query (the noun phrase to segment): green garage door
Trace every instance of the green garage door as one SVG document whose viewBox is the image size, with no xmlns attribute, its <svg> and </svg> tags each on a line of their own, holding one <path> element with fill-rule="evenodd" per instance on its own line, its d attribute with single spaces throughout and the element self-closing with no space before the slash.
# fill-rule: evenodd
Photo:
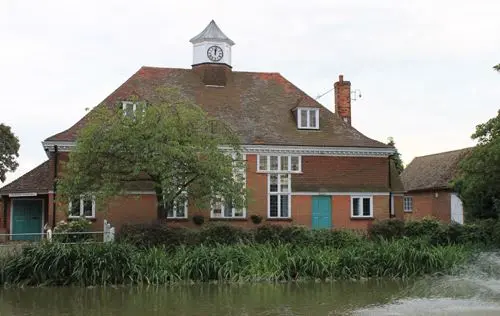
<svg viewBox="0 0 500 316">
<path fill-rule="evenodd" d="M 13 200 L 12 219 L 12 240 L 40 240 L 41 235 L 29 235 L 35 233 L 40 234 L 42 231 L 42 224 L 43 200 L 26 200 L 20 199 L 18 200 Z M 27 234 L 25 235 L 14 235 L 16 234 Z"/>
</svg>

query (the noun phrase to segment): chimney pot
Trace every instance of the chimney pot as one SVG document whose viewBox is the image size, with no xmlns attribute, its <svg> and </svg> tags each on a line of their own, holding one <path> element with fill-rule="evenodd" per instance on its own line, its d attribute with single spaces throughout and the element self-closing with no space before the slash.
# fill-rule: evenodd
<svg viewBox="0 0 500 316">
<path fill-rule="evenodd" d="M 343 76 L 341 73 L 339 76 L 339 82 L 343 82 Z"/>
</svg>

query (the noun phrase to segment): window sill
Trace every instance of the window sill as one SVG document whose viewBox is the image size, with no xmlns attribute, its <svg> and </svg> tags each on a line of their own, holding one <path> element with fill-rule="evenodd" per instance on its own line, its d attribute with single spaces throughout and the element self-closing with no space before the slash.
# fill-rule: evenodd
<svg viewBox="0 0 500 316">
<path fill-rule="evenodd" d="M 233 217 L 235 218 L 223 217 L 219 218 L 215 217 L 216 218 L 210 218 L 209 221 L 246 221 L 249 219 L 245 217 Z"/>
<path fill-rule="evenodd" d="M 166 221 L 169 222 L 185 222 L 189 221 L 189 218 L 166 218 Z"/>
<path fill-rule="evenodd" d="M 301 174 L 304 172 L 300 171 L 296 171 L 280 170 L 270 170 L 266 171 L 262 170 L 259 170 L 255 172 L 258 174 Z"/>
<path fill-rule="evenodd" d="M 404 213 L 413 213 L 413 211 L 411 210 L 404 210 Z"/>
<path fill-rule="evenodd" d="M 315 131 L 319 131 L 320 130 L 319 128 L 311 127 L 299 127 L 296 129 L 301 130 Z"/>
<path fill-rule="evenodd" d="M 76 220 L 83 219 L 87 220 L 91 222 L 95 222 L 98 220 L 94 217 L 90 218 L 86 217 L 85 218 L 79 217 L 69 217 L 68 216 L 67 221 L 74 221 Z"/>
<path fill-rule="evenodd" d="M 266 221 L 291 221 L 294 219 L 290 218 L 268 218 L 270 217 L 266 218 Z"/>
<path fill-rule="evenodd" d="M 353 220 L 373 220 L 376 218 L 372 217 L 352 217 L 352 215 L 350 219 Z"/>
</svg>

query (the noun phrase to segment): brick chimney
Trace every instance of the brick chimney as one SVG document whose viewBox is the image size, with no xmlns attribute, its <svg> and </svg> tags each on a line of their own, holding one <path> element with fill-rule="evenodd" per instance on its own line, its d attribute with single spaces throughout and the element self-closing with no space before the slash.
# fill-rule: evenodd
<svg viewBox="0 0 500 316">
<path fill-rule="evenodd" d="M 345 122 L 349 125 L 351 125 L 351 82 L 343 80 L 343 75 L 339 75 L 339 81 L 334 83 L 335 99 L 335 113 Z"/>
</svg>

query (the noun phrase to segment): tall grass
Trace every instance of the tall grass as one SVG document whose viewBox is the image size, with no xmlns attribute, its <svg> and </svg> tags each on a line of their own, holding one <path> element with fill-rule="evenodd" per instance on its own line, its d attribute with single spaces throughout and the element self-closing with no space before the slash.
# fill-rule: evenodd
<svg viewBox="0 0 500 316">
<path fill-rule="evenodd" d="M 131 245 L 118 243 L 69 245 L 54 243 L 28 247 L 21 253 L 4 259 L 0 264 L 0 280 L 1 284 L 24 285 L 72 285 L 147 284 L 160 284 L 182 282 L 204 282 L 209 281 L 232 282 L 268 282 L 319 279 L 323 280 L 336 279 L 354 279 L 376 277 L 405 278 L 440 272 L 447 273 L 465 262 L 471 257 L 472 251 L 467 247 L 458 245 L 436 246 L 417 240 L 398 240 L 390 241 L 358 243 L 351 247 L 341 248 L 314 246 L 295 246 L 290 244 L 216 245 L 207 246 L 203 245 L 191 247 L 181 246 L 168 252 L 160 248 L 137 248 Z"/>
</svg>

